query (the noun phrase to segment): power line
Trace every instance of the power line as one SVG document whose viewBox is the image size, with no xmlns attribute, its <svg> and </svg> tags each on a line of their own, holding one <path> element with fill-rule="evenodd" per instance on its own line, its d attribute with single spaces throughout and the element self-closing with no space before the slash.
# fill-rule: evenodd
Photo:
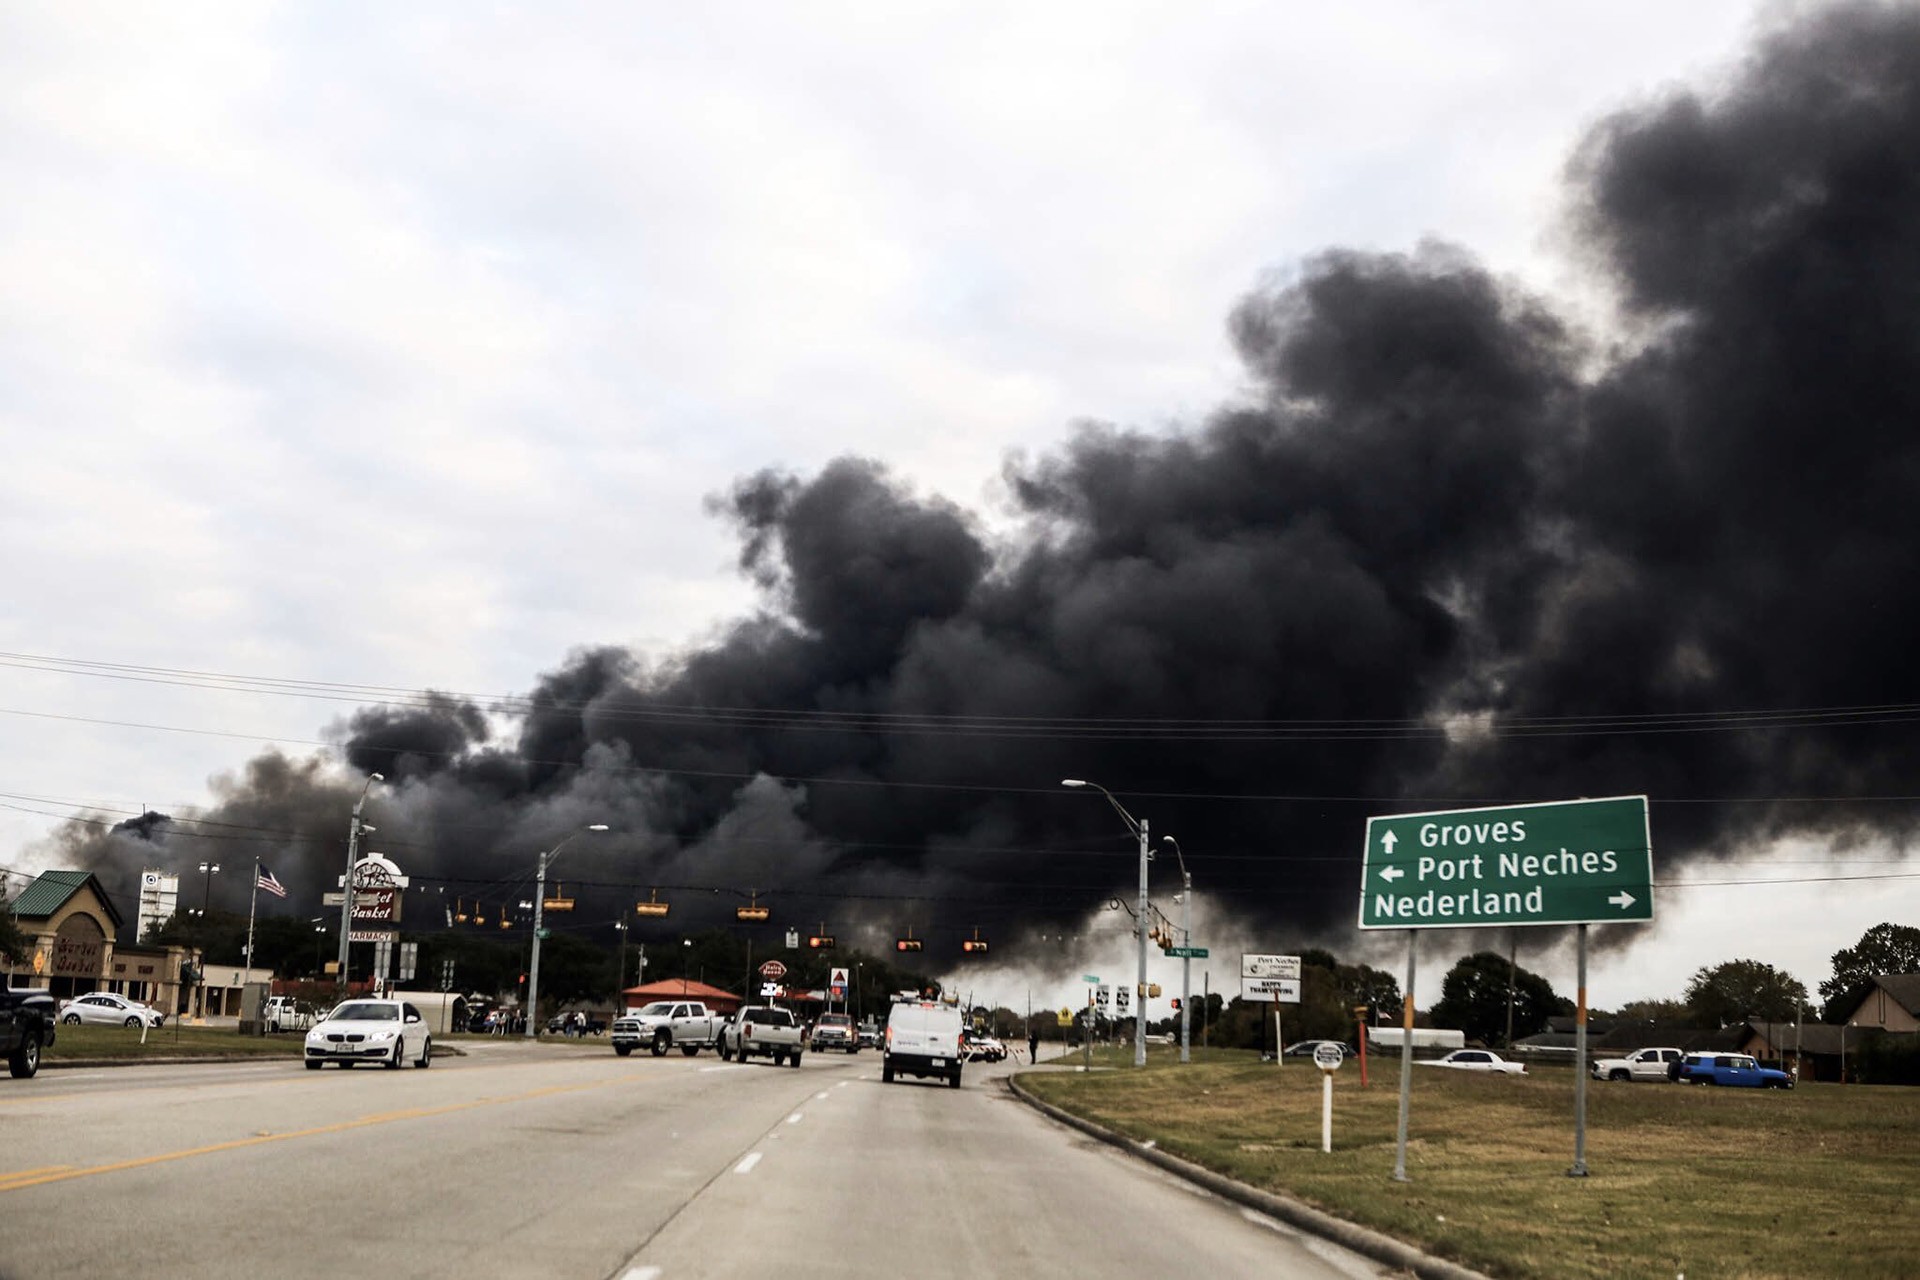
<svg viewBox="0 0 1920 1280">
<path fill-rule="evenodd" d="M 1402 718 L 1222 718 L 1023 716 L 685 704 L 648 700 L 645 691 L 632 690 L 636 702 L 624 705 L 601 697 L 591 704 L 596 720 L 671 726 L 1025 738 L 1194 741 L 1379 741 L 1449 737 L 1464 731 L 1499 737 L 1580 736 L 1714 732 L 1759 729 L 1894 725 L 1920 722 L 1920 703 L 1571 715 L 1519 715 L 1465 708 Z M 524 718 L 542 712 L 583 713 L 589 704 L 509 694 L 481 694 L 215 672 L 0 651 L 0 667 L 227 692 L 259 693 L 412 710 L 434 710 L 453 700 Z"/>
</svg>

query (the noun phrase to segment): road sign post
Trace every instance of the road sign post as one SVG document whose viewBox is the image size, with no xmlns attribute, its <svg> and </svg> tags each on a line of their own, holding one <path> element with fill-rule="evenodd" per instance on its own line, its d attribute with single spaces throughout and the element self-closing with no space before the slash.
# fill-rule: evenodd
<svg viewBox="0 0 1920 1280">
<path fill-rule="evenodd" d="M 1340 1046 L 1325 1041 L 1316 1046 L 1313 1057 L 1314 1063 L 1323 1071 L 1323 1104 L 1322 1127 L 1323 1153 L 1331 1153 L 1333 1081 L 1333 1074 L 1343 1065 L 1345 1054 Z"/>
<path fill-rule="evenodd" d="M 1496 926 L 1577 926 L 1578 998 L 1576 1017 L 1575 1098 L 1576 1116 L 1575 1160 L 1568 1176 L 1586 1176 L 1585 1143 L 1587 1048 L 1586 982 L 1588 925 L 1596 923 L 1644 923 L 1653 919 L 1651 848 L 1645 795 L 1370 817 L 1367 821 L 1358 925 L 1362 930 L 1405 929 L 1409 935 L 1395 1181 L 1404 1181 L 1410 1092 L 1416 929 Z"/>
</svg>

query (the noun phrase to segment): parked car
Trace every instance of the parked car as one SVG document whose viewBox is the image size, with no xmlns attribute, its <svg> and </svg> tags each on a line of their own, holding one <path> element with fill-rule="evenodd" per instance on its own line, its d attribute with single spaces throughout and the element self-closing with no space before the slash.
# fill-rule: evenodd
<svg viewBox="0 0 1920 1280">
<path fill-rule="evenodd" d="M 431 1066 L 431 1034 L 418 1009 L 409 1002 L 389 999 L 355 999 L 344 1002 L 307 1033 L 304 1050 L 306 1069 L 317 1070 L 328 1061 L 335 1061 L 344 1069 L 365 1061 L 396 1069 L 410 1061 L 422 1069 Z"/>
<path fill-rule="evenodd" d="M 1793 1078 L 1785 1072 L 1761 1066 L 1751 1055 L 1735 1053 L 1696 1052 L 1685 1055 L 1680 1064 L 1677 1077 L 1680 1082 L 1736 1087 L 1792 1089 L 1794 1084 Z"/>
<path fill-rule="evenodd" d="M 77 997 L 61 1007 L 60 1022 L 69 1025 L 91 1024 L 102 1025 L 120 1025 L 130 1028 L 147 1027 L 158 1028 L 164 1024 L 165 1014 L 147 1005 L 112 993 L 96 992 Z"/>
<path fill-rule="evenodd" d="M 1622 1057 L 1600 1058 L 1592 1062 L 1590 1069 L 1592 1077 L 1597 1080 L 1624 1081 L 1634 1080 L 1666 1082 L 1674 1075 L 1670 1068 L 1681 1061 L 1684 1055 L 1678 1048 L 1644 1048 Z"/>
<path fill-rule="evenodd" d="M 1480 1072 L 1501 1073 L 1511 1075 L 1526 1075 L 1525 1064 L 1507 1061 L 1492 1051 L 1472 1049 L 1457 1049 L 1441 1058 L 1420 1063 L 1424 1065 L 1450 1068 Z"/>
<path fill-rule="evenodd" d="M 12 1078 L 31 1078 L 38 1072 L 42 1050 L 53 1044 L 56 1037 L 57 1002 L 48 990 L 40 989 L 17 989 L 0 986 L 0 1055 L 5 1055 Z"/>
<path fill-rule="evenodd" d="M 270 1033 L 310 1029 L 318 1019 L 312 1007 L 289 996 L 274 996 L 267 1000 L 263 1010 L 263 1019 Z"/>
</svg>

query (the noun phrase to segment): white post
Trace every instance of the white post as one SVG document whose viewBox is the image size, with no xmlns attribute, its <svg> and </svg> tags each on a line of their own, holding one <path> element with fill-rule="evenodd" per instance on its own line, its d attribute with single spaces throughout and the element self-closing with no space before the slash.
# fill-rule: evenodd
<svg viewBox="0 0 1920 1280">
<path fill-rule="evenodd" d="M 1323 1153 L 1331 1153 L 1333 1087 L 1332 1089 L 1332 1071 L 1323 1070 L 1323 1104 L 1322 1127 L 1322 1145 Z"/>
</svg>

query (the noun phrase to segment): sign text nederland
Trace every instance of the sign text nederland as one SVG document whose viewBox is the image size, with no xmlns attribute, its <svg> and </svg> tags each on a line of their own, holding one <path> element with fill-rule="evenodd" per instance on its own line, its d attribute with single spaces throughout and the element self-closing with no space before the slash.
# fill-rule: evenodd
<svg viewBox="0 0 1920 1280">
<path fill-rule="evenodd" d="M 1651 859 L 1646 797 L 1635 796 L 1369 818 L 1367 826 L 1359 926 L 1363 929 L 1441 928 L 1498 925 L 1549 925 L 1652 920 Z"/>
</svg>

